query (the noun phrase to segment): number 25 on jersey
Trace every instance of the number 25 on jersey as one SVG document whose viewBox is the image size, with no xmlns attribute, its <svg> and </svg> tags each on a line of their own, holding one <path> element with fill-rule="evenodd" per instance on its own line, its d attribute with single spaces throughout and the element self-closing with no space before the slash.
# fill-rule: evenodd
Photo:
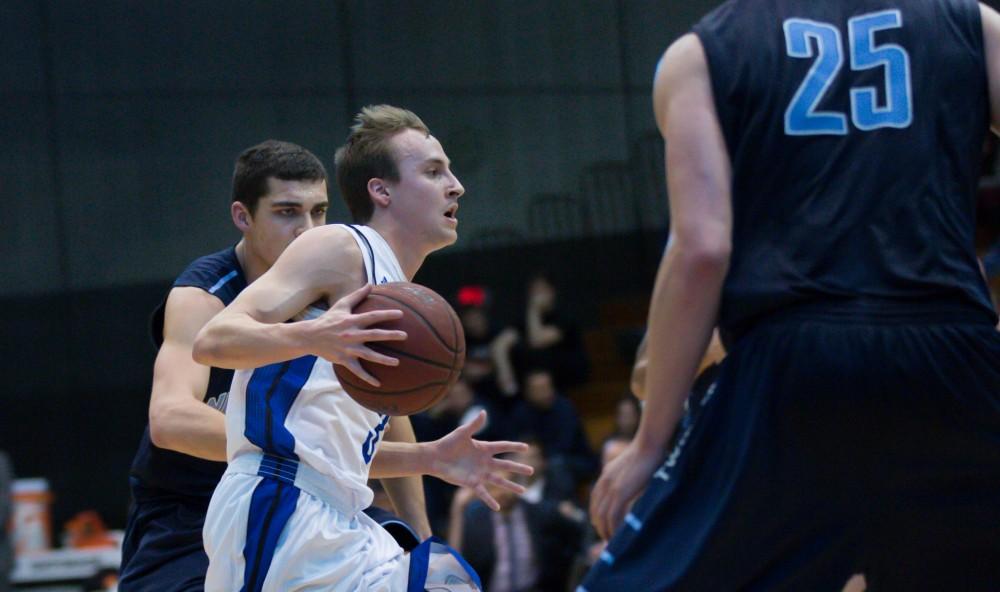
<svg viewBox="0 0 1000 592">
<path fill-rule="evenodd" d="M 878 102 L 879 90 L 875 87 L 851 88 L 850 93 L 851 119 L 855 127 L 863 132 L 882 128 L 906 128 L 912 123 L 913 113 L 910 62 L 909 55 L 905 49 L 896 44 L 876 44 L 876 32 L 902 27 L 902 16 L 899 10 L 887 10 L 858 16 L 848 20 L 850 67 L 852 71 L 861 71 L 880 67 L 884 69 L 884 106 Z M 817 108 L 843 66 L 842 41 L 841 31 L 835 25 L 798 18 L 791 18 L 784 21 L 783 27 L 787 53 L 791 58 L 814 58 L 814 63 L 785 111 L 784 124 L 786 135 L 844 135 L 848 133 L 847 114 L 835 111 L 818 111 Z"/>
</svg>

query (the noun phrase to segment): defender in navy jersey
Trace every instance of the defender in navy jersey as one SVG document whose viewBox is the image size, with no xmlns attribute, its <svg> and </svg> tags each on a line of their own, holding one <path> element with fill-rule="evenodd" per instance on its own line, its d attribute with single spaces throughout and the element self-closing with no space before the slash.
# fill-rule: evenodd
<svg viewBox="0 0 1000 592">
<path fill-rule="evenodd" d="M 647 400 L 635 441 L 604 472 L 592 494 L 592 521 L 602 536 L 614 538 L 584 583 L 582 590 L 838 590 L 855 574 L 862 574 L 870 590 L 996 590 L 1000 582 L 1000 504 L 1000 335 L 973 249 L 974 203 L 981 145 L 991 123 L 1000 129 L 1000 16 L 972 0 L 729 0 L 667 50 L 656 73 L 653 109 L 666 142 L 672 235 L 658 274 L 649 317 Z M 715 389 L 693 422 L 676 428 L 699 359 L 717 323 L 730 351 L 720 368 Z"/>
<path fill-rule="evenodd" d="M 325 168 L 315 156 L 295 144 L 269 141 L 248 149 L 238 159 L 233 180 L 232 220 L 243 235 L 238 245 L 195 260 L 176 280 L 166 300 L 154 313 L 152 331 L 158 349 L 150 405 L 150 421 L 142 439 L 130 473 L 133 501 L 123 546 L 120 590 L 161 592 L 203 590 L 208 561 L 202 542 L 202 530 L 209 499 L 226 466 L 224 416 L 233 370 L 204 367 L 192 361 L 191 345 L 198 330 L 268 268 L 293 239 L 307 229 L 324 224 L 328 205 Z"/>
</svg>

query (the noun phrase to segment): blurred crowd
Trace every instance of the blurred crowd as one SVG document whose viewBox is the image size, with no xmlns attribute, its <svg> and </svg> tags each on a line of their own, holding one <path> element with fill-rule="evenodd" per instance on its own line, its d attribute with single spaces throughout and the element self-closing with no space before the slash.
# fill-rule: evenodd
<svg viewBox="0 0 1000 592">
<path fill-rule="evenodd" d="M 492 592 L 572 589 L 604 548 L 592 529 L 585 510 L 589 490 L 602 466 L 625 448 L 638 427 L 639 401 L 628 392 L 608 394 L 618 398 L 613 428 L 603 435 L 598 451 L 587 437 L 578 409 L 566 393 L 587 382 L 590 364 L 578 322 L 559 305 L 559 292 L 548 277 L 538 274 L 527 281 L 522 315 L 516 319 L 493 319 L 487 287 L 467 286 L 457 293 L 458 310 L 466 336 L 466 363 L 462 376 L 442 401 L 428 411 L 411 418 L 419 441 L 438 439 L 485 409 L 490 420 L 477 437 L 492 440 L 518 440 L 529 444 L 528 450 L 510 457 L 535 468 L 533 476 L 507 475 L 528 489 L 521 497 L 495 487 L 491 492 L 501 506 L 500 512 L 491 512 L 470 490 L 459 489 L 435 479 L 425 478 L 428 515 L 434 533 L 447 539 L 479 573 L 486 589 Z"/>
</svg>

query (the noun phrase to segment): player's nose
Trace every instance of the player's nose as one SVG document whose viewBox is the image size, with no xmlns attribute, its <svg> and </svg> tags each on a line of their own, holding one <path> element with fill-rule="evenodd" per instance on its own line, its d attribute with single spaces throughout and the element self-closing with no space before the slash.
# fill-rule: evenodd
<svg viewBox="0 0 1000 592">
<path fill-rule="evenodd" d="M 448 196 L 456 198 L 461 197 L 465 192 L 464 187 L 455 175 L 451 173 L 449 173 L 451 179 L 451 183 L 448 192 Z"/>
<path fill-rule="evenodd" d="M 306 216 L 303 222 L 298 227 L 295 232 L 296 237 L 309 230 L 317 225 L 313 220 L 311 216 Z"/>
</svg>

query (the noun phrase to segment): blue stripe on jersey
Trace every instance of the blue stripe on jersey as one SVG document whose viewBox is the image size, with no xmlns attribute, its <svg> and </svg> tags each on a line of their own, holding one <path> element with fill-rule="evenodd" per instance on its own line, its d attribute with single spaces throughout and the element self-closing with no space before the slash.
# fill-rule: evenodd
<svg viewBox="0 0 1000 592">
<path fill-rule="evenodd" d="M 263 478 L 253 491 L 247 522 L 247 535 L 243 553 L 245 559 L 244 584 L 239 592 L 257 592 L 261 591 L 277 546 L 278 539 L 295 509 L 300 489 L 281 481 Z"/>
<path fill-rule="evenodd" d="M 291 459 L 296 459 L 294 437 L 285 426 L 284 422 L 296 397 L 308 379 L 316 359 L 316 356 L 305 356 L 297 359 L 262 367 L 254 370 L 246 388 L 246 415 L 244 436 L 252 443 L 267 453 Z"/>
<path fill-rule="evenodd" d="M 228 281 L 237 276 L 238 270 L 234 269 L 226 275 L 219 279 L 208 291 L 211 294 L 213 294 L 226 284 Z"/>
</svg>

